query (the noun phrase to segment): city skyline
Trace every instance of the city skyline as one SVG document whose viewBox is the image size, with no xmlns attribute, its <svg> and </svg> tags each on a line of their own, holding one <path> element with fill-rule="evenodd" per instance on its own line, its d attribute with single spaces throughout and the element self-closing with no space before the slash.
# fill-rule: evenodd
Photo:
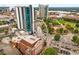
<svg viewBox="0 0 79 59">
<path fill-rule="evenodd" d="M 42 4 L 44 5 L 48 5 L 48 7 L 79 7 L 79 4 Z M 11 6 L 7 5 L 2 5 L 5 7 L 9 7 L 10 11 L 11 9 L 17 7 L 14 5 L 9 5 Z M 32 4 L 33 7 L 39 7 L 39 4 Z M 27 5 L 20 5 L 22 6 L 26 6 L 30 4 L 25 4 Z M 0 5 L 0 7 L 1 7 L 1 6 Z"/>
<path fill-rule="evenodd" d="M 28 5 L 28 4 L 24 6 L 23 5 L 21 6 L 14 6 L 14 9 L 9 10 L 9 6 L 8 8 L 4 7 L 4 6 L 0 8 L 0 37 L 1 35 L 0 46 L 1 50 L 0 54 L 3 55 L 62 55 L 60 54 L 65 55 L 75 55 L 79 54 L 79 10 L 78 6 L 77 8 L 70 7 L 72 8 L 66 8 L 66 6 L 69 6 L 69 5 L 62 4 L 57 5 L 53 4 L 49 4 L 49 8 L 48 9 L 48 5 L 44 4 Z M 51 6 L 55 6 L 55 7 L 51 7 Z M 56 6 L 59 8 L 55 8 Z M 70 5 L 71 6 L 73 6 L 73 5 Z M 75 4 L 74 7 L 75 6 L 76 6 Z M 60 7 L 61 5 L 62 7 Z M 65 7 L 63 7 L 64 5 Z M 39 7 L 36 7 L 37 6 Z"/>
<path fill-rule="evenodd" d="M 79 4 L 45 4 L 43 5 L 48 5 L 48 7 L 79 7 Z M 32 6 L 37 7 L 38 7 L 39 3 L 38 5 L 36 4 Z"/>
</svg>

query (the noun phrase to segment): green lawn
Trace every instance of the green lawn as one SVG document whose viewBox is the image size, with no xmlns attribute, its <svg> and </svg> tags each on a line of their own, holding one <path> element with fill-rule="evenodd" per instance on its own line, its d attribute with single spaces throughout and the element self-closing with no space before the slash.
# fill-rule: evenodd
<svg viewBox="0 0 79 59">
<path fill-rule="evenodd" d="M 53 26 L 60 25 L 61 26 L 61 23 L 66 28 L 68 24 L 71 27 L 72 30 L 72 33 L 74 30 L 78 30 L 79 31 L 79 27 L 76 27 L 76 25 L 77 23 L 76 22 L 72 22 L 72 21 L 67 21 L 63 19 L 56 19 L 56 20 L 46 20 L 45 22 L 46 22 L 47 25 L 48 25 L 48 30 L 49 30 L 49 32 L 51 32 L 52 33 L 52 29 L 50 29 L 50 27 L 52 24 Z M 49 29 L 50 29 L 50 30 Z M 71 30 L 70 31 L 71 31 Z"/>
<path fill-rule="evenodd" d="M 67 25 L 68 24 L 72 27 L 79 30 L 79 28 L 74 25 L 76 25 L 75 21 L 74 23 L 72 22 L 64 21 L 63 19 L 59 19 L 54 21 L 55 22 L 59 22 L 57 23 Z"/>
</svg>

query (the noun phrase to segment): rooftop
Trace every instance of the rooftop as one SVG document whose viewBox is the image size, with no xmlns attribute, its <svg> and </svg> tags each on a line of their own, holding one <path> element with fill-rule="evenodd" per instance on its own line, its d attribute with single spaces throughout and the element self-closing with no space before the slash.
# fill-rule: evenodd
<svg viewBox="0 0 79 59">
<path fill-rule="evenodd" d="M 19 42 L 20 40 L 24 40 L 30 43 L 31 44 L 33 44 L 39 40 L 41 39 L 36 37 L 37 36 L 29 35 L 22 35 L 24 36 L 21 35 L 17 37 L 13 37 L 12 41 Z"/>
</svg>

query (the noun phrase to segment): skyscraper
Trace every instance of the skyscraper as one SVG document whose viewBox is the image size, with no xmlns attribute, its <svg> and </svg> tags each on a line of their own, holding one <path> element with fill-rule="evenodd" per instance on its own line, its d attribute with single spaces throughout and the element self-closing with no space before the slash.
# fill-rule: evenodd
<svg viewBox="0 0 79 59">
<path fill-rule="evenodd" d="M 29 5 L 29 6 L 20 7 L 16 7 L 16 11 L 17 19 L 17 23 L 18 29 L 23 30 L 24 30 L 29 33 L 33 33 L 34 31 L 34 10 L 32 6 L 33 5 Z"/>
<path fill-rule="evenodd" d="M 39 17 L 42 18 L 47 18 L 48 14 L 48 6 L 46 5 L 39 5 Z"/>
<path fill-rule="evenodd" d="M 37 12 L 37 11 L 38 10 L 34 9 L 34 17 L 35 15 L 34 20 L 37 20 L 37 15 L 38 17 Z"/>
</svg>

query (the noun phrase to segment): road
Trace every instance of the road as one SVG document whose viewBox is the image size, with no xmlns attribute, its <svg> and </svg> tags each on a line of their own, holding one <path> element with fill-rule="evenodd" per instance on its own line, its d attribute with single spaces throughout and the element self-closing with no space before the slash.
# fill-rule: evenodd
<svg viewBox="0 0 79 59">
<path fill-rule="evenodd" d="M 4 54 L 9 55 L 20 55 L 21 54 L 17 48 L 13 48 L 10 44 L 5 44 L 0 42 L 0 49 L 3 49 Z"/>
<path fill-rule="evenodd" d="M 64 35 L 61 37 L 59 42 L 57 42 L 53 40 L 54 36 L 55 35 L 51 35 L 48 33 L 43 33 L 43 32 L 40 26 L 41 26 L 41 22 L 43 21 L 37 21 L 36 24 L 37 31 L 35 32 L 39 32 L 36 34 L 40 36 L 38 37 L 42 37 L 41 38 L 46 40 L 47 46 L 46 44 L 46 48 L 49 47 L 57 47 L 58 48 L 59 47 L 60 50 L 63 50 L 68 51 L 72 54 L 79 54 L 79 51 L 78 53 L 74 52 L 73 51 L 72 49 L 76 48 L 77 49 L 79 48 L 75 46 L 74 47 L 72 41 L 71 40 L 73 35 L 74 34 L 70 33 L 66 35 Z M 65 48 L 61 48 L 64 47 L 66 46 L 72 50 L 69 50 Z M 51 42 L 54 41 L 53 43 Z M 46 26 L 46 25 L 45 24 L 45 26 Z M 46 35 L 45 36 L 45 34 L 46 34 Z M 55 42 L 55 43 L 54 44 L 54 42 Z M 57 45 L 58 45 L 58 46 L 57 46 Z"/>
<path fill-rule="evenodd" d="M 52 39 L 52 34 L 51 36 L 48 32 L 48 29 L 47 26 L 43 20 L 36 20 L 35 23 L 35 27 L 36 31 L 34 32 L 37 32 L 37 36 L 41 37 L 43 39 L 47 42 L 47 46 L 50 46 Z M 47 32 L 45 33 L 42 31 L 41 26 L 43 24 L 44 24 L 46 28 L 46 30 Z"/>
</svg>

